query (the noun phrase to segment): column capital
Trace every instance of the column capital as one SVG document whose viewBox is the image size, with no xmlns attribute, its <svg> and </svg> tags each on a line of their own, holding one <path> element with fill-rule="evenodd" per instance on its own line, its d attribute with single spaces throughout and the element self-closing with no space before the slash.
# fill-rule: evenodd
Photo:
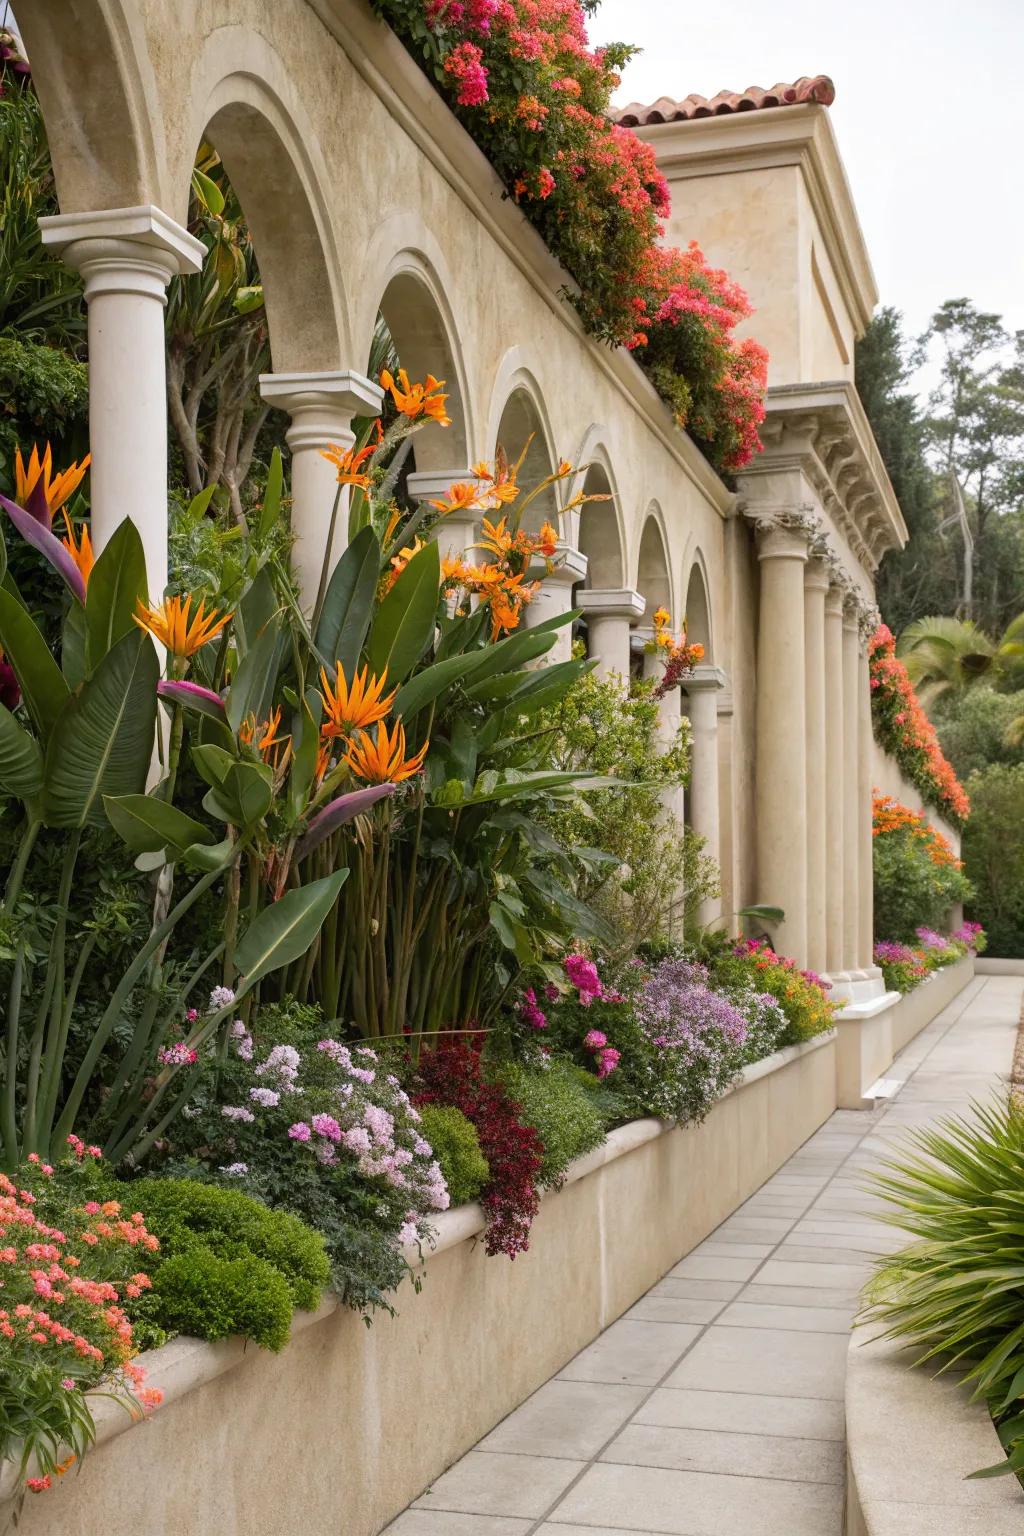
<svg viewBox="0 0 1024 1536">
<path fill-rule="evenodd" d="M 808 534 L 802 529 L 777 523 L 756 524 L 757 538 L 757 557 L 761 561 L 784 559 L 806 562 L 808 558 L 809 544 Z"/>
<path fill-rule="evenodd" d="M 827 615 L 842 617 L 844 609 L 845 597 L 845 589 L 835 581 L 831 581 L 825 596 L 825 611 Z"/>
<path fill-rule="evenodd" d="M 703 691 L 718 691 L 727 687 L 728 679 L 723 669 L 711 664 L 703 664 L 695 667 L 691 673 L 682 679 L 681 685 L 687 694 Z"/>
<path fill-rule="evenodd" d="M 576 608 L 590 616 L 604 618 L 616 618 L 635 621 L 643 615 L 645 608 L 645 598 L 638 592 L 631 589 L 585 589 L 576 596 Z"/>
<path fill-rule="evenodd" d="M 83 274 L 87 300 L 99 292 L 137 292 L 163 299 L 171 276 L 200 272 L 207 251 L 201 242 L 155 205 L 142 205 L 135 207 L 43 216 L 39 221 L 43 245 Z"/>
<path fill-rule="evenodd" d="M 842 608 L 844 629 L 858 631 L 861 605 L 860 598 L 855 592 L 848 591 L 843 594 Z"/>
<path fill-rule="evenodd" d="M 805 591 L 810 590 L 827 594 L 831 584 L 831 575 L 828 567 L 824 560 L 816 556 L 812 556 L 807 562 L 804 573 Z"/>
<path fill-rule="evenodd" d="M 407 486 L 409 494 L 414 500 L 421 501 L 444 497 L 453 484 L 483 484 L 478 475 L 470 468 L 452 468 L 452 469 L 417 471 L 407 476 Z"/>
<path fill-rule="evenodd" d="M 304 373 L 274 373 L 259 375 L 260 395 L 268 403 L 296 416 L 316 411 L 333 412 L 350 420 L 353 415 L 378 415 L 384 399 L 382 388 L 365 376 L 352 370 L 336 370 Z"/>
<path fill-rule="evenodd" d="M 572 586 L 585 579 L 588 566 L 588 557 L 576 548 L 559 541 L 553 558 L 554 566 L 543 578 L 545 584 Z"/>
</svg>

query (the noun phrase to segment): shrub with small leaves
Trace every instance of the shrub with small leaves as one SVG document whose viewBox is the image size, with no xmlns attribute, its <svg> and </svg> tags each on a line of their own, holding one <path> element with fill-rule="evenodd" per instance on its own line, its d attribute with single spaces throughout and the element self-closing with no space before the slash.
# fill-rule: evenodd
<svg viewBox="0 0 1024 1536">
<path fill-rule="evenodd" d="M 272 1264 L 249 1253 L 236 1258 L 226 1258 L 199 1244 L 175 1255 L 158 1268 L 153 1284 L 162 1319 L 169 1330 L 213 1341 L 240 1334 L 268 1350 L 279 1351 L 289 1338 L 293 1307 L 292 1296 L 286 1276 Z"/>
<path fill-rule="evenodd" d="M 490 1175 L 489 1165 L 481 1150 L 477 1129 L 457 1107 L 449 1105 L 425 1104 L 420 1111 L 422 1134 L 431 1146 L 445 1179 L 453 1207 L 476 1200 L 487 1183 Z"/>
<path fill-rule="evenodd" d="M 507 1062 L 492 1070 L 492 1075 L 516 1105 L 521 1119 L 535 1129 L 543 1145 L 540 1181 L 545 1186 L 558 1185 L 571 1162 L 600 1144 L 605 1138 L 604 1121 L 581 1082 L 574 1067 L 569 1062 L 540 1055 L 535 1065 Z"/>
</svg>

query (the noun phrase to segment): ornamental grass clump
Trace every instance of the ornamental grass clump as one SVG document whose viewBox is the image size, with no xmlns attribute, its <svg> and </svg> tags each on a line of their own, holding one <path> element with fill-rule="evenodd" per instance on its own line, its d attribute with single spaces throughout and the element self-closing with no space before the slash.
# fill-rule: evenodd
<svg viewBox="0 0 1024 1536">
<path fill-rule="evenodd" d="M 905 1148 L 872 1181 L 888 1207 L 882 1218 L 912 1236 L 911 1246 L 882 1261 L 867 1291 L 866 1321 L 882 1326 L 884 1337 L 905 1343 L 917 1352 L 912 1363 L 934 1369 L 964 1371 L 976 1398 L 987 1401 L 1006 1453 L 1005 1461 L 973 1475 L 1024 1474 L 1024 1115 L 1021 1099 L 1014 1096 L 989 1106 L 973 1105 L 970 1118 L 957 1116 L 908 1133 Z"/>
</svg>

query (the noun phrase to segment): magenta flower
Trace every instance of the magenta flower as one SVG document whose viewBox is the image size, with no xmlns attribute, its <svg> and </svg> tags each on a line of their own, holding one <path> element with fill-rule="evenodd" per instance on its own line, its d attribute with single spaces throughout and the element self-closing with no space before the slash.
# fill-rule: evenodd
<svg viewBox="0 0 1024 1536">
<path fill-rule="evenodd" d="M 312 1117 L 312 1129 L 316 1134 L 336 1143 L 342 1140 L 342 1130 L 337 1120 L 329 1114 L 319 1114 Z"/>
<path fill-rule="evenodd" d="M 592 961 L 580 954 L 571 954 L 564 959 L 563 966 L 569 979 L 583 997 L 593 998 L 602 996 L 602 987 L 596 967 Z"/>
<path fill-rule="evenodd" d="M 308 1142 L 311 1138 L 311 1130 L 309 1125 L 304 1122 L 297 1122 L 290 1126 L 288 1130 L 288 1137 L 293 1140 L 301 1142 Z"/>
<path fill-rule="evenodd" d="M 607 1047 L 598 1054 L 598 1077 L 602 1079 L 616 1069 L 620 1060 L 620 1052 L 613 1047 Z"/>
<path fill-rule="evenodd" d="M 605 1034 L 599 1030 L 593 1028 L 585 1036 L 583 1042 L 584 1048 L 590 1051 L 597 1051 L 607 1046 L 608 1042 Z"/>
</svg>

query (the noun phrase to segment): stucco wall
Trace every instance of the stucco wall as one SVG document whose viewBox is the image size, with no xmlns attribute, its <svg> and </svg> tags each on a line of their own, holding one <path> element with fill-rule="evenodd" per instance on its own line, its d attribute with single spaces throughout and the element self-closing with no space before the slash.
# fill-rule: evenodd
<svg viewBox="0 0 1024 1536">
<path fill-rule="evenodd" d="M 175 1345 L 146 1358 L 152 1383 L 161 1385 L 161 1365 L 186 1357 L 194 1381 L 218 1369 L 223 1372 L 170 1401 L 147 1424 L 102 1442 L 86 1459 L 81 1472 L 26 1505 L 20 1536 L 282 1536 L 303 1529 L 372 1536 L 443 1470 L 619 1315 L 777 1169 L 830 1114 L 835 1104 L 834 1040 L 830 1035 L 757 1064 L 699 1127 L 664 1132 L 657 1122 L 641 1121 L 612 1134 L 613 1144 L 578 1164 L 573 1181 L 544 1200 L 525 1256 L 488 1259 L 472 1237 L 428 1259 L 419 1296 L 403 1288 L 396 1318 L 378 1317 L 369 1330 L 355 1314 L 335 1308 L 298 1330 L 281 1357 L 227 1345 Z M 468 1206 L 441 1219 L 457 1223 L 473 1212 Z"/>
</svg>

